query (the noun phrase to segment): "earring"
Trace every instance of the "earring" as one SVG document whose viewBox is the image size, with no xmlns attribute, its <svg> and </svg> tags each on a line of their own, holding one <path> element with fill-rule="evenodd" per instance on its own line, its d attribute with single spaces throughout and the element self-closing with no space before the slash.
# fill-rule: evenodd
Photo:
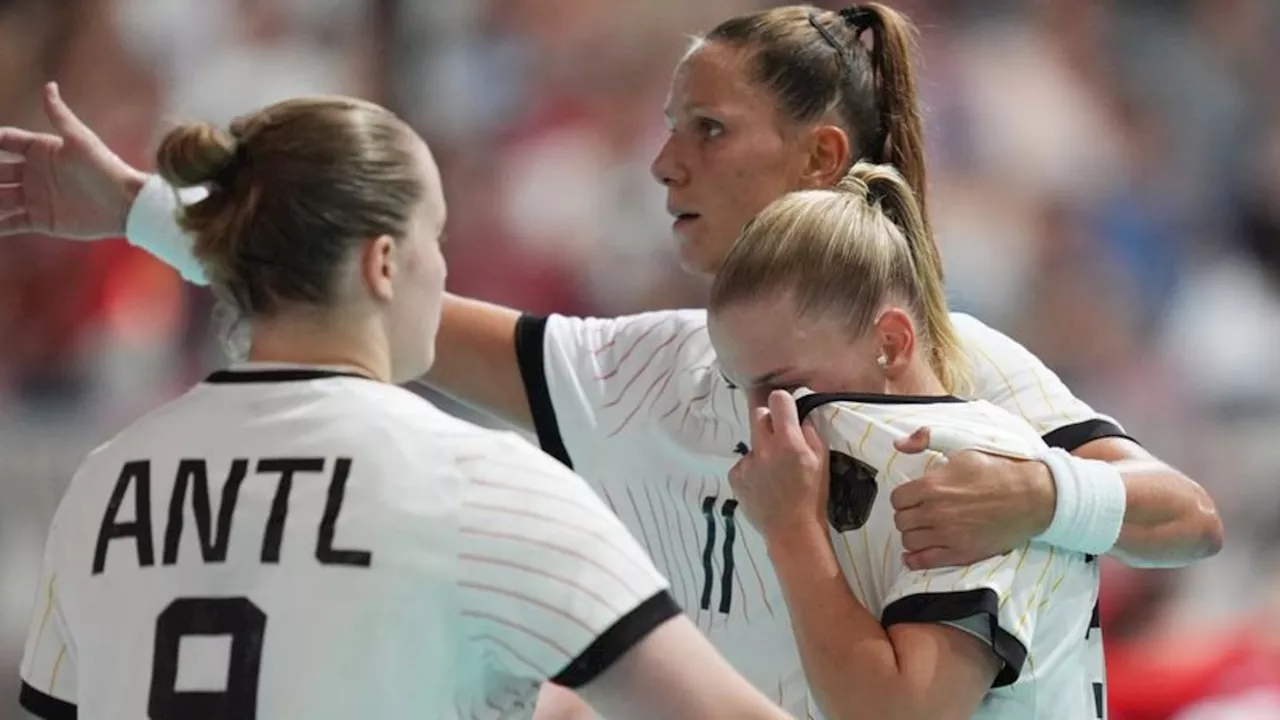
<svg viewBox="0 0 1280 720">
<path fill-rule="evenodd" d="M 882 371 L 886 368 L 888 364 L 888 360 L 886 356 L 882 353 L 877 357 L 876 362 Z"/>
</svg>

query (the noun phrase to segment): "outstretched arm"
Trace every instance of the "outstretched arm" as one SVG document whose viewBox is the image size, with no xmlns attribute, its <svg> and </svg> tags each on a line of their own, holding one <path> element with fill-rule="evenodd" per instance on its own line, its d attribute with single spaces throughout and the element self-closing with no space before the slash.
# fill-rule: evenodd
<svg viewBox="0 0 1280 720">
<path fill-rule="evenodd" d="M 99 137 L 74 115 L 61 99 L 56 84 L 50 83 L 45 87 L 44 108 L 57 134 L 37 133 L 11 127 L 0 127 L 0 150 L 15 157 L 10 160 L 0 160 L 0 236 L 22 233 L 42 233 L 69 239 L 88 240 L 122 236 L 129 208 L 148 177 L 114 154 Z"/>
<path fill-rule="evenodd" d="M 914 570 L 968 564 L 1015 547 L 1042 535 L 1053 521 L 1057 507 L 1057 484 L 1047 465 L 1037 462 L 1022 462 L 971 451 L 957 453 L 946 466 L 896 488 L 891 498 L 897 511 L 896 524 L 903 533 L 907 565 Z M 1126 438 L 1103 438 L 1083 445 L 1073 453 L 1089 478 L 1109 471 L 1117 474 L 1125 493 L 1125 508 L 1118 539 L 1107 553 L 1132 567 L 1179 567 L 1216 554 L 1223 544 L 1223 527 L 1212 500 L 1199 485 Z M 909 440 L 898 446 L 905 452 L 921 451 L 925 445 Z"/>
<path fill-rule="evenodd" d="M 518 311 L 489 303 L 446 294 L 436 348 L 436 359 L 425 379 L 428 384 L 457 399 L 494 415 L 523 429 L 533 431 L 533 421 L 517 357 L 516 346 L 516 326 L 520 315 Z"/>
<path fill-rule="evenodd" d="M 189 280 L 203 283 L 202 272 L 190 253 L 191 242 L 172 219 L 178 200 L 169 189 L 119 158 L 62 100 L 54 83 L 45 87 L 45 111 L 56 133 L 37 133 L 10 127 L 0 128 L 0 149 L 16 158 L 9 161 L 0 160 L 0 235 L 34 232 L 71 239 L 94 240 L 128 235 L 128 239 L 177 269 Z M 531 428 L 532 422 L 514 346 L 517 311 L 482 302 L 446 296 L 434 367 L 425 379 L 448 394 L 524 428 Z"/>
<path fill-rule="evenodd" d="M 1071 476 L 1056 478 L 1044 463 L 1015 461 L 974 452 L 958 453 L 951 462 L 893 491 L 897 527 L 903 532 L 908 566 L 917 569 L 967 564 L 1019 547 L 1030 539 L 1042 539 L 1069 550 L 1111 555 L 1133 567 L 1179 567 L 1216 554 L 1222 547 L 1224 530 L 1214 502 L 1202 487 L 1125 436 L 1120 427 L 1075 398 L 1057 376 L 1020 344 L 970 317 L 952 316 L 973 351 L 976 396 L 1022 417 L 1041 431 L 1049 444 L 1072 453 L 1064 468 Z M 1090 537 L 1040 538 L 1061 510 L 1059 484 L 1067 482 L 1076 490 L 1064 511 L 1104 512 L 1108 497 L 1121 496 L 1122 524 L 1110 529 L 1110 541 L 1102 548 Z M 919 441 L 907 441 L 899 447 L 908 452 L 924 449 Z"/>
<path fill-rule="evenodd" d="M 1095 440 L 1072 451 L 1075 457 L 1106 462 L 1119 472 L 1125 486 L 1126 510 L 1118 541 L 1109 554 L 1133 567 L 1177 567 L 1215 555 L 1221 550 L 1224 540 L 1224 529 L 1213 500 L 1199 484 L 1159 459 L 1131 440 L 1114 437 Z M 1055 484 L 1041 480 L 1031 485 L 1036 491 L 1035 505 L 1049 509 L 1048 518 L 1051 522 L 1056 500 Z M 1046 521 L 1043 527 L 1034 529 L 1037 535 L 1049 526 Z"/>
</svg>

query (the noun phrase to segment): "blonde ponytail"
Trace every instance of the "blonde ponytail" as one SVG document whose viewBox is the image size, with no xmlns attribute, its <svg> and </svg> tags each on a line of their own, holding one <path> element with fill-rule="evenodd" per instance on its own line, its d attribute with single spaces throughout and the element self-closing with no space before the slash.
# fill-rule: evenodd
<svg viewBox="0 0 1280 720">
<path fill-rule="evenodd" d="M 792 193 L 770 204 L 749 224 L 729 254 L 713 285 L 710 306 L 713 311 L 736 301 L 783 289 L 790 290 L 801 314 L 832 311 L 848 319 L 856 333 L 870 326 L 880 306 L 891 296 L 905 299 L 918 323 L 930 366 L 949 393 L 965 393 L 969 388 L 969 364 L 949 316 L 943 287 L 941 261 L 910 184 L 893 167 L 862 162 L 855 164 L 834 189 Z"/>
</svg>

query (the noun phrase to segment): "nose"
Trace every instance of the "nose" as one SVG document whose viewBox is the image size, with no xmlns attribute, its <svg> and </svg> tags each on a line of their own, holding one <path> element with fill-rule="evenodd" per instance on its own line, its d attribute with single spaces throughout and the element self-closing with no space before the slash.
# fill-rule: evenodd
<svg viewBox="0 0 1280 720">
<path fill-rule="evenodd" d="M 650 168 L 652 176 L 661 184 L 666 187 L 678 186 L 687 182 L 687 171 L 682 162 L 679 161 L 675 135 L 671 134 L 667 138 L 652 163 Z"/>
</svg>

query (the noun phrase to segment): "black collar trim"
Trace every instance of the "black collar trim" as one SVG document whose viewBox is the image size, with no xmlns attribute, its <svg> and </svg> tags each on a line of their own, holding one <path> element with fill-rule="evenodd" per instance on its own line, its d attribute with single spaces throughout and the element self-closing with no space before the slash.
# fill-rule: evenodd
<svg viewBox="0 0 1280 720">
<path fill-rule="evenodd" d="M 268 369 L 234 370 L 219 370 L 208 376 L 204 382 L 212 384 L 244 384 L 292 382 L 344 377 L 370 379 L 365 376 L 355 372 L 313 368 L 274 368 Z"/>
<path fill-rule="evenodd" d="M 873 404 L 891 404 L 895 405 L 914 404 L 964 403 L 970 401 L 951 395 L 923 396 L 919 395 L 900 395 L 869 393 L 813 393 L 797 399 L 798 418 L 803 421 L 807 415 L 822 405 L 838 402 L 851 402 Z"/>
</svg>

